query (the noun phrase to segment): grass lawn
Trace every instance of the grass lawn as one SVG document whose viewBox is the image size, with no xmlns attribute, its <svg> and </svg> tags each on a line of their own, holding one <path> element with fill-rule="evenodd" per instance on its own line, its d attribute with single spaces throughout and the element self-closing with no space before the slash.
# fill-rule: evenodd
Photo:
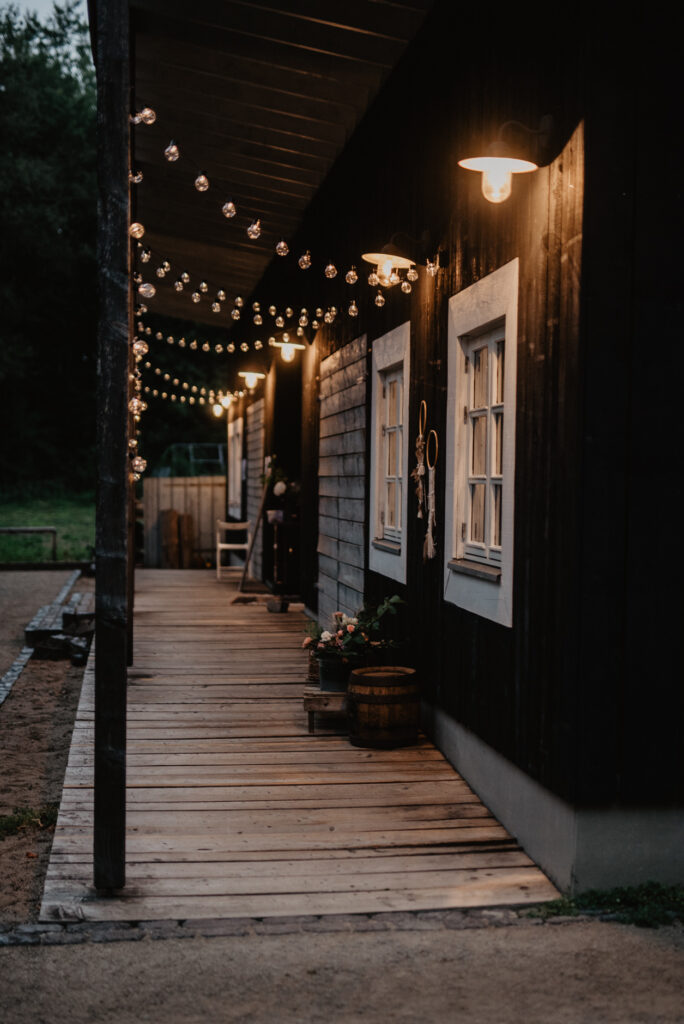
<svg viewBox="0 0 684 1024">
<path fill-rule="evenodd" d="M 95 542 L 95 508 L 94 493 L 89 493 L 35 498 L 0 500 L 0 526 L 53 526 L 57 528 L 57 559 L 61 561 L 88 560 Z M 0 535 L 0 562 L 27 561 L 37 562 L 51 560 L 51 535 Z"/>
</svg>

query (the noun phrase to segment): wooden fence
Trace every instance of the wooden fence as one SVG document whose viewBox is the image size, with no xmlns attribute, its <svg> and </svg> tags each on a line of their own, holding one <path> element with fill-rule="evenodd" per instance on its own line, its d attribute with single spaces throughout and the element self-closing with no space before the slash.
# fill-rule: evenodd
<svg viewBox="0 0 684 1024">
<path fill-rule="evenodd" d="M 205 476 L 201 477 L 145 477 L 143 492 L 144 518 L 144 564 L 146 568 L 157 568 L 162 566 L 160 512 L 173 508 L 179 515 L 192 516 L 194 534 L 193 549 L 196 564 L 215 564 L 215 541 L 216 519 L 226 519 L 226 476 Z"/>
</svg>

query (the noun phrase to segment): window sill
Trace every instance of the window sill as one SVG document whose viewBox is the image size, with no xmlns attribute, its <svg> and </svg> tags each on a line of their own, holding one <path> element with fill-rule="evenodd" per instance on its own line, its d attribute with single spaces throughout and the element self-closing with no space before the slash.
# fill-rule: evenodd
<svg viewBox="0 0 684 1024">
<path fill-rule="evenodd" d="M 453 572 L 469 576 L 497 584 L 501 583 L 502 570 L 499 568 L 464 559 L 453 559 L 448 562 L 449 569 Z"/>
<path fill-rule="evenodd" d="M 401 544 L 397 542 L 392 541 L 379 538 L 374 538 L 371 542 L 372 546 L 378 550 L 391 554 L 399 556 L 401 555 Z"/>
</svg>

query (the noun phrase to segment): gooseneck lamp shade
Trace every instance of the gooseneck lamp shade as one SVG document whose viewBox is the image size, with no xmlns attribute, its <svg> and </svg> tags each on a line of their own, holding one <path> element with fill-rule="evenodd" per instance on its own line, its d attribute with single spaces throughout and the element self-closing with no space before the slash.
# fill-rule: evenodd
<svg viewBox="0 0 684 1024">
<path fill-rule="evenodd" d="M 376 266 L 376 272 L 380 286 L 386 288 L 398 283 L 400 279 L 397 270 L 408 270 L 416 263 L 392 243 L 387 243 L 380 252 L 371 252 L 362 254 L 362 259 L 366 262 Z"/>
<path fill-rule="evenodd" d="M 486 155 L 459 160 L 459 165 L 465 169 L 482 173 L 482 192 L 485 199 L 492 203 L 497 204 L 504 202 L 511 195 L 513 174 L 526 173 L 537 170 L 539 165 L 531 161 L 510 156 L 508 146 L 502 142 L 495 142 L 490 145 Z"/>
</svg>

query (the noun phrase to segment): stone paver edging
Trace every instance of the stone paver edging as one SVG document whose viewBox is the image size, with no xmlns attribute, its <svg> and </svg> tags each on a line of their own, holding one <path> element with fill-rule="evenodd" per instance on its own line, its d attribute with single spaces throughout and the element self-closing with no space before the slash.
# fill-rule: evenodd
<svg viewBox="0 0 684 1024">
<path fill-rule="evenodd" d="M 462 930 L 475 928 L 569 924 L 595 919 L 594 915 L 558 916 L 545 919 L 529 916 L 529 906 L 520 911 L 506 907 L 486 909 L 403 912 L 364 914 L 260 918 L 227 918 L 125 922 L 30 923 L 15 925 L 0 925 L 0 946 L 41 945 L 64 945 L 91 942 L 96 943 L 166 939 L 180 939 L 337 932 L 352 933 L 394 931 Z M 603 920 L 612 919 L 612 915 L 598 915 Z"/>
</svg>

